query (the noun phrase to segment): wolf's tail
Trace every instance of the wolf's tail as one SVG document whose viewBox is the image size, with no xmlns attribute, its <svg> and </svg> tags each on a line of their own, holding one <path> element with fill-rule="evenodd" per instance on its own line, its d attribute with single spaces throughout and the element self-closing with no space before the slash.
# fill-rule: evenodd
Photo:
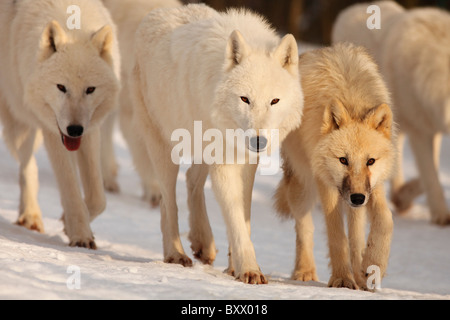
<svg viewBox="0 0 450 320">
<path fill-rule="evenodd" d="M 288 219 L 292 217 L 289 206 L 289 186 L 293 177 L 291 171 L 284 168 L 284 175 L 278 186 L 277 190 L 274 196 L 274 205 L 275 209 L 280 217 Z"/>
</svg>

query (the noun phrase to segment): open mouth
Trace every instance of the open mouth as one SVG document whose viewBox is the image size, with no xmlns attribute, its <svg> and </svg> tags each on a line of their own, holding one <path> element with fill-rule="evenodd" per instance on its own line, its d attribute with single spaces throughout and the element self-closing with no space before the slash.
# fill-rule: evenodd
<svg viewBox="0 0 450 320">
<path fill-rule="evenodd" d="M 60 129 L 61 139 L 63 144 L 68 151 L 78 151 L 81 145 L 82 136 L 76 137 L 70 137 L 63 134 Z"/>
</svg>

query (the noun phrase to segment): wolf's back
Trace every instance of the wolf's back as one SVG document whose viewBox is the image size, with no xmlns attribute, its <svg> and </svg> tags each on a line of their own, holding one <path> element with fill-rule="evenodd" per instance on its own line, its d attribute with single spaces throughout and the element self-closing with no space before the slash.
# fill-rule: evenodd
<svg viewBox="0 0 450 320">
<path fill-rule="evenodd" d="M 368 3 L 356 4 L 351 6 L 340 13 L 333 27 L 332 36 L 332 43 L 345 42 L 349 42 L 357 45 L 366 47 L 370 53 L 374 55 L 377 60 L 380 53 L 380 46 L 390 23 L 398 18 L 398 16 L 405 12 L 405 9 L 393 1 L 379 1 L 372 3 Z M 370 13 L 368 13 L 368 9 L 372 4 L 380 8 L 380 17 L 381 29 L 369 29 L 367 23 L 370 18 Z"/>
<path fill-rule="evenodd" d="M 138 33 L 149 36 L 161 37 L 170 33 L 175 29 L 181 26 L 210 18 L 217 14 L 217 12 L 204 4 L 200 5 L 188 5 L 176 8 L 172 8 L 168 9 L 164 8 L 155 10 L 149 13 L 143 20 L 139 28 Z"/>
</svg>

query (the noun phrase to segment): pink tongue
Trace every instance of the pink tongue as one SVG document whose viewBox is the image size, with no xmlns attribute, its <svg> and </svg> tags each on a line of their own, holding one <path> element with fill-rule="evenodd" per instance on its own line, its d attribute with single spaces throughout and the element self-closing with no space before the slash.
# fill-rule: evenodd
<svg viewBox="0 0 450 320">
<path fill-rule="evenodd" d="M 80 148 L 81 142 L 81 137 L 73 138 L 63 135 L 61 136 L 64 138 L 62 138 L 64 146 L 65 146 L 68 151 L 76 151 Z"/>
</svg>

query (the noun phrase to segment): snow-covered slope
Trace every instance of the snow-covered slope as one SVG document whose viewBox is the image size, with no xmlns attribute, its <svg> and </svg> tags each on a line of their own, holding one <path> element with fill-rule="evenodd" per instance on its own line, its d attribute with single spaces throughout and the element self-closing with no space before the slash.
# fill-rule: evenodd
<svg viewBox="0 0 450 320">
<path fill-rule="evenodd" d="M 19 190 L 17 180 L 17 165 L 6 149 L 4 142 L 0 144 L 0 299 L 181 299 L 185 300 L 236 299 L 290 300 L 295 299 L 450 299 L 450 279 L 448 272 L 450 265 L 450 228 L 443 228 L 431 225 L 428 221 L 428 212 L 423 198 L 407 217 L 395 217 L 395 228 L 388 274 L 382 284 L 382 289 L 376 293 L 327 288 L 326 284 L 329 277 L 326 236 L 322 215 L 318 207 L 314 213 L 316 229 L 315 238 L 315 256 L 321 283 L 302 283 L 289 280 L 294 261 L 295 235 L 292 221 L 280 221 L 273 212 L 271 198 L 281 175 L 256 178 L 252 216 L 252 237 L 260 267 L 270 277 L 270 284 L 262 286 L 245 285 L 222 273 L 227 265 L 227 242 L 224 222 L 208 181 L 206 195 L 209 214 L 218 250 L 217 259 L 213 267 L 195 263 L 194 267 L 188 268 L 163 263 L 159 211 L 150 209 L 148 204 L 141 201 L 139 180 L 132 167 L 130 156 L 120 133 L 115 132 L 116 150 L 120 164 L 120 181 L 122 193 L 118 195 L 108 195 L 108 208 L 92 225 L 98 247 L 97 251 L 67 247 L 67 239 L 62 230 L 60 199 L 54 178 L 43 147 L 38 154 L 41 186 L 39 198 L 44 217 L 46 234 L 39 234 L 14 225 L 17 215 Z M 185 250 L 190 253 L 187 237 L 188 229 L 185 178 L 186 167 L 180 173 L 178 186 L 179 222 Z M 444 140 L 441 175 L 448 200 L 450 197 L 450 139 Z M 415 177 L 414 162 L 407 151 L 406 170 L 409 177 Z M 79 274 L 79 281 L 74 281 Z"/>
</svg>

